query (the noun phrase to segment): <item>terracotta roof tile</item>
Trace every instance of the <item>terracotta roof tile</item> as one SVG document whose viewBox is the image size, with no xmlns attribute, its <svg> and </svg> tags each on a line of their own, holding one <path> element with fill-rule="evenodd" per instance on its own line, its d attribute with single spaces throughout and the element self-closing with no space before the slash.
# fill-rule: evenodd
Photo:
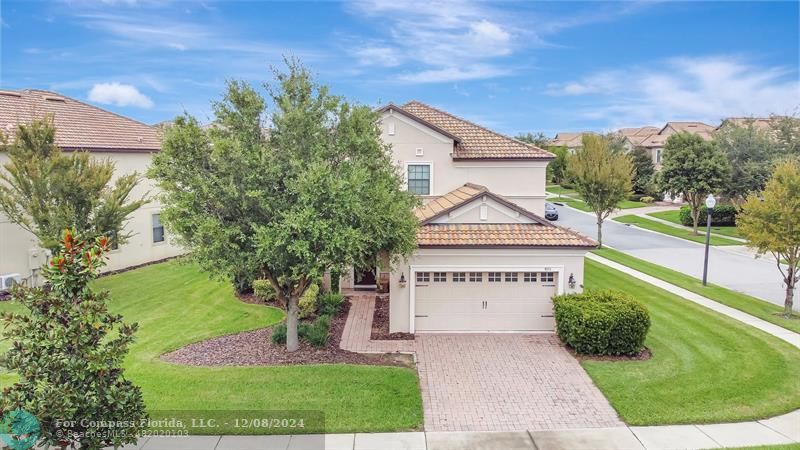
<svg viewBox="0 0 800 450">
<path fill-rule="evenodd" d="M 4 134 L 13 135 L 18 124 L 31 122 L 34 118 L 41 118 L 48 114 L 53 114 L 56 129 L 56 142 L 60 147 L 70 150 L 83 149 L 91 151 L 142 152 L 160 151 L 161 145 L 156 129 L 145 124 L 52 92 L 36 90 L 24 90 L 20 91 L 0 91 L 0 129 Z"/>
<path fill-rule="evenodd" d="M 477 246 L 496 247 L 557 247 L 592 248 L 597 245 L 594 241 L 570 230 L 551 225 L 539 224 L 462 224 L 428 224 L 421 226 L 417 234 L 418 247 L 473 247 Z"/>
<path fill-rule="evenodd" d="M 597 245 L 595 241 L 572 230 L 560 227 L 491 192 L 484 186 L 468 183 L 416 209 L 415 214 L 421 223 L 417 236 L 419 247 L 476 246 L 556 247 L 570 247 L 591 248 Z M 524 224 L 490 224 L 486 223 L 472 224 L 437 224 L 427 223 L 432 219 L 467 204 L 483 195 L 489 196 L 528 217 L 535 222 Z"/>
<path fill-rule="evenodd" d="M 553 159 L 554 155 L 538 147 L 519 141 L 430 106 L 417 101 L 412 101 L 400 107 L 405 111 L 438 128 L 458 138 L 453 153 L 453 159 L 512 159 L 535 160 L 548 160 Z"/>
<path fill-rule="evenodd" d="M 443 211 L 456 208 L 467 203 L 479 194 L 489 192 L 486 187 L 474 184 L 468 183 L 444 195 L 436 198 L 418 208 L 414 211 L 417 218 L 422 222 L 434 217 Z"/>
</svg>

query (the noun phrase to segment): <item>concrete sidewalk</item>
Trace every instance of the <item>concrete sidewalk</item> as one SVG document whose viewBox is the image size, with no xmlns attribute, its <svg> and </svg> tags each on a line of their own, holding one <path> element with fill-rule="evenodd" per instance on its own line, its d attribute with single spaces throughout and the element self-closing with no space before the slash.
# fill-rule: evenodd
<svg viewBox="0 0 800 450">
<path fill-rule="evenodd" d="M 146 450 L 391 450 L 513 450 L 628 450 L 699 449 L 787 444 L 800 443 L 800 410 L 785 415 L 761 421 L 723 424 L 601 428 L 545 431 L 497 432 L 422 432 L 333 434 L 321 435 L 229 436 L 152 437 L 141 441 L 138 446 L 124 447 Z"/>
</svg>

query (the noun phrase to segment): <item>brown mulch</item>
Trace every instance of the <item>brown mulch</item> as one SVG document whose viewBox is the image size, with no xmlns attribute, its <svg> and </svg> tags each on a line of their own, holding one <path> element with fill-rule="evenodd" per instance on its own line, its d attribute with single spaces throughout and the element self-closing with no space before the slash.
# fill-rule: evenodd
<svg viewBox="0 0 800 450">
<path fill-rule="evenodd" d="M 613 356 L 607 355 L 603 356 L 597 355 L 582 355 L 578 354 L 570 347 L 565 345 L 566 350 L 579 360 L 606 361 L 640 361 L 649 360 L 652 356 L 651 351 L 646 347 L 636 355 L 623 355 Z"/>
<path fill-rule="evenodd" d="M 192 344 L 161 356 L 162 360 L 172 363 L 194 366 L 245 366 L 268 365 L 337 364 L 351 364 L 413 367 L 413 360 L 410 355 L 396 354 L 361 354 L 342 350 L 339 345 L 350 305 L 350 301 L 345 301 L 337 314 L 331 322 L 330 337 L 325 347 L 317 348 L 301 340 L 300 347 L 296 352 L 287 352 L 284 345 L 273 344 L 271 340 L 272 328 L 267 328 L 244 332 L 238 334 L 214 338 Z"/>
<path fill-rule="evenodd" d="M 389 333 L 389 306 L 390 304 L 388 296 L 382 295 L 378 295 L 376 298 L 372 325 L 371 336 L 371 340 L 414 340 L 414 334 L 398 332 L 394 333 Z"/>
</svg>

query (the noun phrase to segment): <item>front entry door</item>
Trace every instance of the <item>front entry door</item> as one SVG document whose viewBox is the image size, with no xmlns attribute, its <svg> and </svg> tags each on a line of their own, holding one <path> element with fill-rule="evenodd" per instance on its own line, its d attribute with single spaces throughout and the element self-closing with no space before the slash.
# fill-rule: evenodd
<svg viewBox="0 0 800 450">
<path fill-rule="evenodd" d="M 364 269 L 354 269 L 354 284 L 356 289 L 376 289 L 376 282 L 375 267 L 371 267 Z"/>
</svg>

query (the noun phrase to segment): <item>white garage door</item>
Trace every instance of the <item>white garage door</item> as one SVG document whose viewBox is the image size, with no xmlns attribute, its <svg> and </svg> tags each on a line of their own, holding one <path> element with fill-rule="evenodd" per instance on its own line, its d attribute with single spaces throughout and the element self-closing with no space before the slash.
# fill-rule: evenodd
<svg viewBox="0 0 800 450">
<path fill-rule="evenodd" d="M 416 272 L 415 277 L 415 331 L 554 331 L 554 323 L 551 297 L 557 293 L 558 274 L 554 272 Z"/>
</svg>

